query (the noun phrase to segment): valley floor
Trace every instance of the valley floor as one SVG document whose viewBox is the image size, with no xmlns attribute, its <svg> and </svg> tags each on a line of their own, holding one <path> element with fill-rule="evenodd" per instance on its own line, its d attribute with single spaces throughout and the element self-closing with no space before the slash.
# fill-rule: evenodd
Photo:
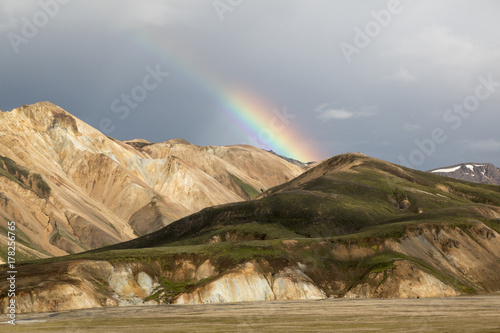
<svg viewBox="0 0 500 333">
<path fill-rule="evenodd" d="M 142 332 L 339 332 L 500 332 L 500 293 L 492 295 L 482 295 L 441 298 L 401 299 L 335 299 L 312 301 L 290 301 L 195 305 L 175 305 L 101 308 L 73 311 L 17 315 L 17 326 L 0 324 L 0 332 Z"/>
</svg>

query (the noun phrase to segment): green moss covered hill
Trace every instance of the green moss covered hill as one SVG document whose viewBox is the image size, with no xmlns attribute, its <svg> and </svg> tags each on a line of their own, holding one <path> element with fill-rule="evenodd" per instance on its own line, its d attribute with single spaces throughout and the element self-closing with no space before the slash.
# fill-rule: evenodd
<svg viewBox="0 0 500 333">
<path fill-rule="evenodd" d="M 105 249 L 125 249 L 173 245 L 189 245 L 209 243 L 213 241 L 247 240 L 264 240 L 288 238 L 300 239 L 334 237 L 355 238 L 378 237 L 400 237 L 408 227 L 424 223 L 436 225 L 443 224 L 467 227 L 481 220 L 500 232 L 499 220 L 486 213 L 488 207 L 500 207 L 500 186 L 477 184 L 456 180 L 406 168 L 359 154 L 344 154 L 332 158 L 311 169 L 292 181 L 271 189 L 255 200 L 209 208 L 175 222 L 158 231 L 131 241 L 111 246 Z"/>
</svg>

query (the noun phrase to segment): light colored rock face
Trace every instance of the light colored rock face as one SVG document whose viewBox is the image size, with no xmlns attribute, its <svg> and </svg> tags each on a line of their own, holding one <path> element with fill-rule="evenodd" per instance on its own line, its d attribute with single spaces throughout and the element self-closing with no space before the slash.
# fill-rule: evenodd
<svg viewBox="0 0 500 333">
<path fill-rule="evenodd" d="M 325 293 L 318 288 L 310 278 L 297 268 L 287 267 L 276 275 L 272 281 L 272 289 L 276 300 L 290 300 L 313 299 L 321 299 L 326 297 Z"/>
<path fill-rule="evenodd" d="M 431 263 L 441 271 L 449 275 L 462 279 L 466 277 L 467 281 L 471 282 L 480 290 L 484 288 L 491 290 L 496 290 L 500 289 L 500 248 L 500 234 L 483 224 L 479 224 L 471 229 L 472 239 L 469 234 L 458 228 L 444 228 L 440 230 L 422 227 L 398 242 L 388 240 L 385 245 L 390 249 L 419 259 L 427 263 Z"/>
<path fill-rule="evenodd" d="M 45 269 L 37 269 L 33 272 L 27 272 L 17 283 L 16 305 L 19 313 L 57 311 L 71 310 L 105 306 L 158 305 L 156 300 L 148 300 L 147 297 L 163 289 L 159 282 L 163 279 L 180 282 L 194 282 L 213 277 L 219 273 L 208 259 L 197 266 L 189 260 L 179 260 L 169 269 L 162 269 L 160 263 L 112 263 L 104 261 L 79 260 L 60 264 L 55 267 L 49 268 L 50 273 L 44 277 Z M 4 291 L 8 289 L 5 281 L 0 284 L 0 313 L 5 313 L 9 299 Z"/>
<path fill-rule="evenodd" d="M 435 277 L 423 271 L 417 266 L 407 261 L 403 260 L 395 262 L 393 269 L 390 269 L 385 272 L 373 273 L 367 277 L 368 282 L 359 284 L 350 290 L 345 296 L 349 298 L 357 298 L 361 297 L 366 298 L 376 297 L 393 298 L 408 298 L 431 297 L 441 297 L 456 296 L 460 293 Z"/>
<path fill-rule="evenodd" d="M 34 273 L 19 282 L 16 299 L 18 313 L 57 311 L 71 310 L 105 306 L 151 305 L 158 303 L 144 299 L 154 292 L 159 285 L 158 281 L 159 277 L 151 269 L 140 264 L 112 264 L 106 261 L 94 261 L 84 260 L 64 264 L 55 272 L 44 278 L 36 277 Z M 0 312 L 6 311 L 8 298 L 3 295 L 0 299 Z"/>
<path fill-rule="evenodd" d="M 457 227 L 447 227 L 437 228 L 423 225 L 410 232 L 403 238 L 398 241 L 387 240 L 380 246 L 380 250 L 397 252 L 416 259 L 432 267 L 436 271 L 449 277 L 448 283 L 455 279 L 455 284 L 468 285 L 479 291 L 483 290 L 496 291 L 500 288 L 500 234 L 486 225 L 479 223 L 466 232 Z M 394 261 L 394 268 L 389 268 L 386 272 L 372 273 L 367 276 L 365 282 L 357 284 L 346 293 L 345 297 L 375 297 L 398 298 L 433 297 L 453 296 L 461 294 L 463 290 L 458 290 L 425 271 L 415 264 L 405 260 Z M 343 248 L 340 256 L 346 256 L 359 251 Z M 497 212 L 491 212 L 493 217 Z"/>
<path fill-rule="evenodd" d="M 272 154 L 251 146 L 199 147 L 182 140 L 173 140 L 162 143 L 152 144 L 144 140 L 136 140 L 126 143 L 111 139 L 53 104 L 43 102 L 18 108 L 10 112 L 0 112 L 0 157 L 9 158 L 21 168 L 28 168 L 30 176 L 25 179 L 18 175 L 22 181 L 6 177 L 0 169 L 0 226 L 5 226 L 6 219 L 16 221 L 18 229 L 25 234 L 25 244 L 33 244 L 21 249 L 23 255 L 37 257 L 66 254 L 100 247 L 131 239 L 156 230 L 176 220 L 206 207 L 249 199 L 248 195 L 237 183 L 236 178 L 259 191 L 282 183 L 299 175 L 302 169 Z M 32 178 L 35 173 L 40 174 L 43 180 L 50 188 L 50 193 L 43 196 Z M 7 240 L 0 233 L 0 241 L 3 247 Z"/>
<path fill-rule="evenodd" d="M 110 288 L 116 292 L 119 296 L 127 298 L 128 297 L 135 297 L 144 298 L 149 295 L 148 291 L 151 291 L 153 286 L 153 281 L 145 272 L 140 272 L 140 280 L 147 289 L 143 288 L 139 283 L 139 278 L 136 280 L 133 275 L 132 269 L 129 267 L 116 270 L 114 268 L 108 279 L 108 284 Z"/>
<path fill-rule="evenodd" d="M 158 285 L 159 284 L 155 282 L 152 277 L 151 277 L 147 274 L 143 272 L 139 272 L 138 274 L 137 281 L 138 285 L 143 289 L 148 296 L 149 296 Z"/>
<path fill-rule="evenodd" d="M 288 268 L 274 276 L 269 273 L 265 274 L 259 272 L 258 265 L 254 262 L 248 262 L 239 268 L 226 274 L 212 282 L 190 293 L 186 293 L 179 296 L 175 302 L 177 304 L 191 304 L 214 303 L 238 302 L 253 301 L 276 300 L 305 299 L 317 299 L 326 298 L 325 294 L 312 283 L 312 282 L 305 274 L 294 268 Z"/>
<path fill-rule="evenodd" d="M 215 267 L 211 264 L 209 260 L 207 260 L 201 264 L 196 270 L 194 278 L 197 282 L 198 281 L 209 278 L 213 276 L 217 275 L 217 271 Z"/>
<path fill-rule="evenodd" d="M 64 311 L 68 309 L 83 309 L 103 306 L 101 305 L 94 295 L 93 290 L 83 285 L 75 285 L 67 283 L 54 286 L 50 288 L 42 289 L 30 292 L 21 292 L 16 295 L 17 313 L 41 312 Z M 0 305 L 3 309 L 4 308 L 8 299 L 4 298 Z M 110 305 L 114 305 L 116 304 L 108 303 Z"/>
<path fill-rule="evenodd" d="M 326 241 L 306 242 L 295 240 L 282 240 L 281 247 L 289 254 L 306 253 L 300 261 L 276 260 L 252 260 L 236 266 L 224 264 L 204 255 L 184 254 L 159 260 L 124 262 L 81 260 L 19 267 L 16 282 L 18 308 L 22 312 L 59 311 L 104 306 L 120 306 L 165 303 L 187 304 L 279 300 L 318 299 L 328 297 L 373 297 L 396 298 L 441 297 L 458 295 L 464 292 L 463 286 L 474 288 L 478 291 L 500 291 L 500 234 L 485 224 L 479 223 L 466 231 L 450 226 L 433 227 L 422 226 L 410 231 L 399 241 L 389 240 L 381 241 L 378 246 L 368 247 L 354 243 L 339 243 Z M 5 272 L 0 272 L 0 312 L 6 312 L 8 283 Z M 360 264 L 372 260 L 377 254 L 382 254 L 384 266 L 371 267 Z M 315 260 L 311 260 L 311 253 L 317 253 Z"/>
<path fill-rule="evenodd" d="M 158 281 L 163 277 L 171 281 L 198 281 L 215 277 L 218 273 L 208 259 L 197 266 L 188 260 L 180 260 L 168 270 L 158 270 L 158 265 L 153 264 L 156 269 L 144 264 L 126 263 L 114 264 L 104 261 L 94 261 L 84 260 L 70 263 L 62 269 L 68 274 L 51 278 L 46 282 L 31 276 L 31 282 L 24 280 L 21 284 L 16 301 L 20 313 L 70 310 L 106 306 L 121 306 L 151 304 L 156 304 L 156 300 L 147 301 L 147 297 L 162 289 Z M 271 300 L 318 299 L 327 297 L 322 291 L 314 285 L 313 281 L 297 268 L 286 268 L 274 275 L 260 272 L 269 268 L 268 263 L 259 263 L 252 261 L 228 272 L 190 293 L 181 294 L 176 300 L 176 304 L 214 303 Z M 5 313 L 8 299 L 4 296 L 0 301 L 0 312 Z"/>
</svg>

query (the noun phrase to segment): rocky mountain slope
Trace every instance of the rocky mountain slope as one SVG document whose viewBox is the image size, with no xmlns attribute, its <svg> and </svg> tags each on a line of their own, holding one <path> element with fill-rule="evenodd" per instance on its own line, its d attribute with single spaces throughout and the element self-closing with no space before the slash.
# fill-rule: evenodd
<svg viewBox="0 0 500 333">
<path fill-rule="evenodd" d="M 261 149 L 249 146 L 199 147 L 179 138 L 161 143 L 152 143 L 142 140 L 122 142 L 106 136 L 62 109 L 48 102 L 41 102 L 0 113 L 0 260 L 5 260 L 6 232 L 6 221 L 16 221 L 18 236 L 18 259 L 40 258 L 84 251 L 135 238 L 161 228 L 178 219 L 207 207 L 251 199 L 269 188 L 289 180 L 303 172 L 301 168 Z"/>
<path fill-rule="evenodd" d="M 469 183 L 402 167 L 358 154 L 345 154 L 324 161 L 291 181 L 271 189 L 255 200 L 208 208 L 172 223 L 160 230 L 133 240 L 89 252 L 28 263 L 18 267 L 18 302 L 20 311 L 54 311 L 103 306 L 168 303 L 181 304 L 294 299 L 314 299 L 330 297 L 421 297 L 450 296 L 483 291 L 498 291 L 500 285 L 500 186 Z M 0 311 L 6 311 L 7 298 L 4 292 L 0 295 Z M 7 284 L 4 273 L 0 273 L 0 290 L 4 291 Z"/>
<path fill-rule="evenodd" d="M 278 154 L 272 150 L 268 151 L 293 164 L 298 166 L 304 169 L 307 169 L 313 165 L 317 163 L 318 162 L 313 161 L 307 162 L 305 163 L 292 158 L 291 158 Z"/>
<path fill-rule="evenodd" d="M 464 163 L 448 167 L 435 169 L 427 171 L 429 172 L 443 176 L 454 178 L 471 182 L 487 184 L 500 185 L 500 168 L 497 167 L 490 163 Z"/>
</svg>

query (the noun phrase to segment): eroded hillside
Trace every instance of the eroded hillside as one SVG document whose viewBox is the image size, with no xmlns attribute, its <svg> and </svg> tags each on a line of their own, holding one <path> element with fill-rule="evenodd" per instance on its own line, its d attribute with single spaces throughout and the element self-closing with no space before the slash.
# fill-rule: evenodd
<svg viewBox="0 0 500 333">
<path fill-rule="evenodd" d="M 16 299 L 18 312 L 62 311 L 94 307 L 151 304 L 192 304 L 271 300 L 316 299 L 331 297 L 366 297 L 407 298 L 452 296 L 481 291 L 494 291 L 499 289 L 500 234 L 488 226 L 479 223 L 469 227 L 436 227 L 423 224 L 409 228 L 399 239 L 357 238 L 310 240 L 298 239 L 254 242 L 227 242 L 198 246 L 115 251 L 106 253 L 77 255 L 71 260 L 22 266 L 18 270 L 19 281 Z M 0 297 L 0 310 L 4 314 L 9 300 L 4 293 Z M 1 273 L 0 288 L 4 291 L 7 281 Z"/>
<path fill-rule="evenodd" d="M 25 263 L 19 267 L 18 296 L 22 311 L 56 311 L 89 307 L 168 303 L 183 304 L 298 299 L 314 299 L 330 297 L 399 297 L 406 298 L 448 296 L 500 290 L 500 187 L 460 181 L 406 168 L 359 154 L 343 154 L 318 164 L 298 177 L 271 189 L 255 200 L 211 207 L 181 219 L 153 233 L 122 243 L 80 254 Z M 3 312 L 8 302 L 3 292 L 0 296 Z M 7 282 L 0 282 L 3 291 Z M 1 274 L 0 281 L 6 281 Z"/>
<path fill-rule="evenodd" d="M 178 219 L 207 207 L 250 199 L 268 188 L 290 180 L 301 173 L 302 169 L 270 153 L 251 146 L 199 147 L 180 139 L 157 143 L 150 143 L 144 140 L 122 142 L 106 136 L 62 109 L 47 101 L 0 113 L 0 224 L 1 258 L 5 259 L 5 226 L 8 221 L 15 221 L 19 235 L 19 260 L 80 252 L 135 238 L 161 228 Z"/>
</svg>

